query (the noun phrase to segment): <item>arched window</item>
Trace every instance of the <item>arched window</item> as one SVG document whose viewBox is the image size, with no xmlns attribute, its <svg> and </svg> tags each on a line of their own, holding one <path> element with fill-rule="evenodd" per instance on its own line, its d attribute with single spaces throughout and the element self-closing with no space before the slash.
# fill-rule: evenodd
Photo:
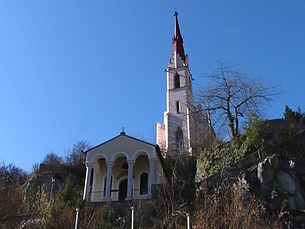
<svg viewBox="0 0 305 229">
<path fill-rule="evenodd" d="M 180 86 L 180 76 L 177 72 L 174 76 L 174 88 L 179 88 Z"/>
<path fill-rule="evenodd" d="M 184 148 L 183 133 L 184 132 L 180 129 L 182 128 L 178 128 L 175 135 L 176 141 L 176 147 L 177 151 L 182 152 Z"/>
<path fill-rule="evenodd" d="M 140 177 L 140 195 L 147 195 L 148 193 L 148 174 L 146 173 L 142 173 Z"/>
</svg>

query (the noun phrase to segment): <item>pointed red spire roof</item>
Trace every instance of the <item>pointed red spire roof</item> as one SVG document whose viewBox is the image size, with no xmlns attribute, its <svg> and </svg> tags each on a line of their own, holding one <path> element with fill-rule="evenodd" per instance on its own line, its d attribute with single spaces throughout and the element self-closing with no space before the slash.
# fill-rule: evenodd
<svg viewBox="0 0 305 229">
<path fill-rule="evenodd" d="M 183 60 L 185 63 L 185 54 L 183 44 L 183 39 L 181 35 L 179 26 L 178 17 L 178 13 L 176 10 L 174 14 L 175 18 L 174 32 L 173 41 L 173 52 L 177 52 Z"/>
</svg>

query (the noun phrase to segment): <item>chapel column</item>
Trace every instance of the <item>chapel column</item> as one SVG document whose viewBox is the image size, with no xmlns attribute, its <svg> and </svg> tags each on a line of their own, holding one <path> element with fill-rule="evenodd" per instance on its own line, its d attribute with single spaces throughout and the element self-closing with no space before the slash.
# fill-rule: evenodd
<svg viewBox="0 0 305 229">
<path fill-rule="evenodd" d="M 106 186 L 106 194 L 105 196 L 107 200 L 111 200 L 111 179 L 112 173 L 113 161 L 106 161 L 107 167 L 107 171 Z"/>
<path fill-rule="evenodd" d="M 90 190 L 90 184 L 92 171 L 93 167 L 93 163 L 86 163 L 86 174 L 85 183 L 84 190 L 83 199 L 87 201 L 88 201 L 88 197 Z"/>
<path fill-rule="evenodd" d="M 150 197 L 152 193 L 152 184 L 154 183 L 155 175 L 155 158 L 149 158 L 149 161 L 150 169 L 148 183 L 148 196 Z"/>
<path fill-rule="evenodd" d="M 127 199 L 131 199 L 133 196 L 133 174 L 134 164 L 134 160 L 128 160 L 128 179 L 127 194 Z"/>
<path fill-rule="evenodd" d="M 95 197 L 96 185 L 96 167 L 95 169 L 93 165 L 93 170 L 92 175 L 94 176 L 90 179 L 92 180 L 91 191 L 90 199 L 93 203 L 95 201 Z"/>
</svg>

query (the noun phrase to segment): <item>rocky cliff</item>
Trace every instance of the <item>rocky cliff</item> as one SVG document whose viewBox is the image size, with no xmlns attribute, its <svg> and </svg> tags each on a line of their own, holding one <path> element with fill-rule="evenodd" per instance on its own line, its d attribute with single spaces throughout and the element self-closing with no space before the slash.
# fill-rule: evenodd
<svg viewBox="0 0 305 229">
<path fill-rule="evenodd" d="M 265 151 L 262 158 L 261 153 L 255 153 L 250 155 L 239 162 L 223 170 L 219 173 L 200 181 L 199 188 L 201 195 L 207 195 L 212 194 L 216 190 L 218 186 L 224 183 L 228 185 L 237 182 L 246 190 L 245 195 L 249 195 L 254 196 L 260 200 L 264 205 L 267 214 L 275 220 L 279 221 L 282 228 L 305 228 L 305 132 L 303 131 L 289 140 L 269 149 Z"/>
</svg>

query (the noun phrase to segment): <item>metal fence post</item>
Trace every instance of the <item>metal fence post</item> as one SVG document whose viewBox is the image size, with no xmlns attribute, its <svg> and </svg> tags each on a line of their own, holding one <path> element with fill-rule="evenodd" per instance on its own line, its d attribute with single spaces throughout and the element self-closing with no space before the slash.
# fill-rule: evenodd
<svg viewBox="0 0 305 229">
<path fill-rule="evenodd" d="M 131 229 L 134 229 L 134 207 L 131 207 Z"/>
<path fill-rule="evenodd" d="M 186 214 L 187 222 L 187 229 L 190 229 L 190 218 L 189 213 Z"/>
<path fill-rule="evenodd" d="M 79 208 L 76 208 L 76 212 L 75 225 L 75 229 L 78 229 L 78 222 L 79 212 Z"/>
</svg>

